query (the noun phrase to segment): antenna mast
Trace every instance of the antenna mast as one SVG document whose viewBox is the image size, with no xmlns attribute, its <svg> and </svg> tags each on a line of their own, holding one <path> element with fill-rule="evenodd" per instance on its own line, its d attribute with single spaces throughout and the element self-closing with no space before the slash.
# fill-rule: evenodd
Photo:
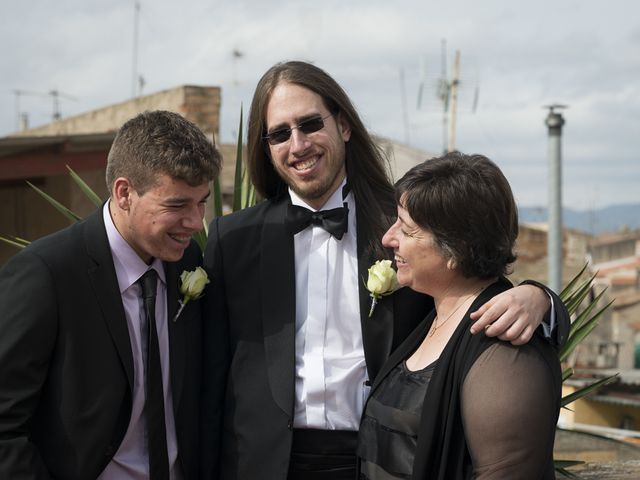
<svg viewBox="0 0 640 480">
<path fill-rule="evenodd" d="M 450 93 L 450 87 L 447 78 L 446 51 L 446 39 L 441 39 L 441 77 L 438 82 L 438 86 L 437 97 L 441 100 L 443 108 L 443 124 L 442 137 L 443 153 L 446 153 L 446 149 L 448 144 L 447 134 L 448 126 L 448 105 Z"/>
<path fill-rule="evenodd" d="M 457 104 L 460 67 L 460 51 L 456 49 L 454 65 L 453 76 L 450 86 L 451 96 L 451 119 L 449 140 L 448 147 L 448 152 L 455 150 Z"/>
<path fill-rule="evenodd" d="M 137 89 L 139 80 L 138 77 L 138 40 L 140 4 L 139 0 L 135 0 L 134 5 L 134 29 L 133 38 L 132 71 L 132 98 L 135 98 L 137 95 Z"/>
<path fill-rule="evenodd" d="M 399 72 L 400 78 L 401 100 L 402 104 L 403 120 L 405 136 L 405 140 L 406 144 L 410 144 L 409 116 L 408 116 L 406 94 L 404 69 L 400 68 Z"/>
</svg>

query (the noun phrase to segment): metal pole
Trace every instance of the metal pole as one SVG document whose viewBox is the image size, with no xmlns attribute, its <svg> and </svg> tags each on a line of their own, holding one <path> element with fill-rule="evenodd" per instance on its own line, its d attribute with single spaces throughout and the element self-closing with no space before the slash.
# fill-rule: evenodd
<svg viewBox="0 0 640 480">
<path fill-rule="evenodd" d="M 561 145 L 562 127 L 565 122 L 561 114 L 555 111 L 555 109 L 567 108 L 562 105 L 548 105 L 549 112 L 545 122 L 548 128 L 549 183 L 548 188 L 548 256 L 548 286 L 558 294 L 562 288 L 563 234 L 562 229 L 562 201 L 561 188 L 562 184 L 561 167 Z"/>
<path fill-rule="evenodd" d="M 456 49 L 455 56 L 453 74 L 451 85 L 451 115 L 450 132 L 447 151 L 451 152 L 455 149 L 456 133 L 457 103 L 459 79 L 460 63 L 460 51 Z"/>
<path fill-rule="evenodd" d="M 139 22 L 140 6 L 140 2 L 136 0 L 134 3 L 134 24 L 133 43 L 132 66 L 132 98 L 137 98 L 138 76 L 138 35 Z"/>
</svg>

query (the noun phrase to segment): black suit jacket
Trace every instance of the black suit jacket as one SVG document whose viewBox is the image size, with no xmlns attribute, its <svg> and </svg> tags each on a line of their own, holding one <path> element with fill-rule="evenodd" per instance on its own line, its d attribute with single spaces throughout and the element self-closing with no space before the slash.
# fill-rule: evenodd
<svg viewBox="0 0 640 480">
<path fill-rule="evenodd" d="M 205 254 L 205 265 L 212 282 L 204 298 L 206 320 L 204 324 L 205 354 L 203 445 L 204 478 L 217 478 L 218 468 L 223 479 L 286 479 L 291 447 L 295 391 L 295 270 L 293 237 L 287 230 L 284 220 L 289 199 L 287 195 L 275 201 L 266 201 L 256 206 L 213 221 L 210 227 L 208 245 Z M 371 299 L 364 285 L 367 277 L 367 270 L 376 259 L 364 253 L 365 237 L 358 231 L 358 256 L 360 283 L 359 296 L 364 349 L 369 377 L 373 379 L 393 349 L 411 332 L 433 305 L 430 298 L 404 289 L 380 300 L 372 317 L 368 318 Z"/>
<path fill-rule="evenodd" d="M 37 241 L 12 258 L 0 273 L 0 478 L 23 479 L 61 478 L 86 480 L 97 477 L 117 451 L 128 426 L 132 402 L 133 362 L 128 329 L 100 207 L 90 217 L 66 229 Z M 187 479 L 198 478 L 198 423 L 201 365 L 201 314 L 199 302 L 191 302 L 184 310 L 176 322 L 169 321 L 169 332 L 172 393 L 180 464 Z M 171 319 L 178 308 L 178 275 L 184 269 L 191 270 L 201 262 L 197 246 L 191 245 L 179 263 L 165 263 L 168 314 Z"/>
</svg>

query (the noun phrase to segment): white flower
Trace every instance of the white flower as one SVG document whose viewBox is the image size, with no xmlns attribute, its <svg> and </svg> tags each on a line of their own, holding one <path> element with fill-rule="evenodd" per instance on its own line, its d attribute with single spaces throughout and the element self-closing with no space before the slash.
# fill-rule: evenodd
<svg viewBox="0 0 640 480">
<path fill-rule="evenodd" d="M 183 271 L 180 277 L 181 284 L 180 287 L 180 293 L 182 294 L 182 298 L 179 302 L 180 306 L 178 311 L 172 320 L 175 322 L 188 302 L 192 300 L 196 300 L 200 298 L 205 287 L 210 281 L 205 270 L 201 267 L 197 267 L 194 271 Z"/>
<path fill-rule="evenodd" d="M 366 285 L 367 290 L 369 291 L 372 298 L 372 303 L 369 315 L 371 317 L 379 298 L 393 293 L 398 287 L 396 272 L 391 265 L 392 264 L 391 260 L 383 260 L 377 261 L 368 269 L 368 279 Z"/>
</svg>

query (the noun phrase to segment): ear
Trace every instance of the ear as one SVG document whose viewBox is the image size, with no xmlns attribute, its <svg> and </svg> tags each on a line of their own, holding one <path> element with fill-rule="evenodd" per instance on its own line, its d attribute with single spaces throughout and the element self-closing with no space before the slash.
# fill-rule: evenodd
<svg viewBox="0 0 640 480">
<path fill-rule="evenodd" d="M 347 120 L 346 120 L 343 115 L 340 111 L 336 116 L 336 123 L 342 138 L 345 143 L 350 140 L 351 132 L 351 127 Z"/>
<path fill-rule="evenodd" d="M 131 183 L 126 177 L 118 177 L 113 183 L 111 195 L 114 204 L 121 210 L 128 211 L 131 205 L 132 197 L 135 192 Z"/>
<path fill-rule="evenodd" d="M 455 260 L 452 258 L 450 258 L 447 262 L 447 269 L 451 270 L 455 270 L 457 268 L 457 264 Z"/>
</svg>

